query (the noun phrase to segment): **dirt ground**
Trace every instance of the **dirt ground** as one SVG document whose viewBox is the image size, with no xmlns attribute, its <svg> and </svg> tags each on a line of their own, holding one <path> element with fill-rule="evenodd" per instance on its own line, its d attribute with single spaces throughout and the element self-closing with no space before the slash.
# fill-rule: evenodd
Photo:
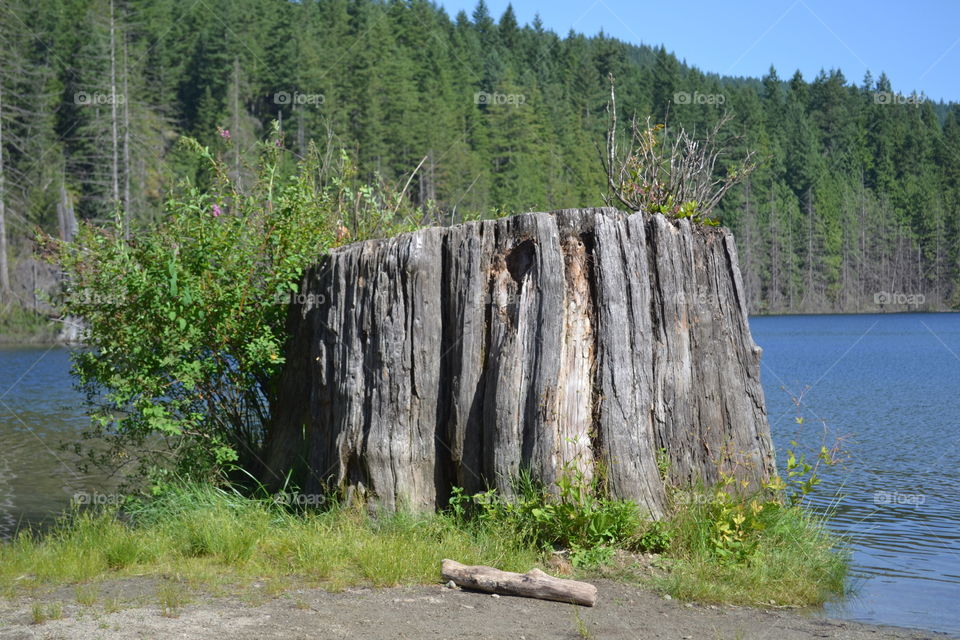
<svg viewBox="0 0 960 640">
<path fill-rule="evenodd" d="M 368 639 L 471 638 L 524 640 L 578 638 L 615 639 L 774 639 L 840 638 L 854 640 L 948 638 L 934 633 L 832 620 L 788 610 L 764 610 L 742 607 L 694 605 L 675 602 L 637 586 L 606 580 L 592 581 L 599 587 L 599 604 L 592 608 L 507 596 L 498 597 L 435 585 L 376 590 L 363 588 L 332 593 L 319 589 L 301 589 L 275 596 L 228 598 L 193 595 L 191 601 L 163 614 L 152 580 L 130 579 L 100 585 L 96 603 L 81 606 L 73 590 L 41 596 L 40 603 L 63 602 L 59 618 L 35 624 L 33 599 L 0 600 L 0 640 L 44 638 L 85 639 L 183 638 L 224 640 L 361 638 Z"/>
</svg>

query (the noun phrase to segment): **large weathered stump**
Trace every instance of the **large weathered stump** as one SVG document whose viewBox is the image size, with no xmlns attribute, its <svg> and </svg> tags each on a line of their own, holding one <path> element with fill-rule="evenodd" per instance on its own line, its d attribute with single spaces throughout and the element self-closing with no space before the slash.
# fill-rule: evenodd
<svg viewBox="0 0 960 640">
<path fill-rule="evenodd" d="M 667 456 L 672 481 L 711 483 L 730 472 L 755 484 L 770 477 L 773 456 L 759 375 L 759 350 L 751 339 L 734 241 L 729 231 L 604 208 L 526 214 L 417 232 L 337 248 L 307 272 L 289 318 L 291 335 L 265 461 L 277 477 L 299 462 L 309 475 L 308 487 L 362 491 L 383 506 L 428 509 L 444 504 L 453 484 L 472 492 L 490 486 L 509 494 L 511 480 L 522 468 L 549 484 L 574 463 L 587 475 L 603 473 L 613 495 L 634 500 L 656 517 L 663 510 L 665 494 L 657 464 L 658 454 Z"/>
</svg>

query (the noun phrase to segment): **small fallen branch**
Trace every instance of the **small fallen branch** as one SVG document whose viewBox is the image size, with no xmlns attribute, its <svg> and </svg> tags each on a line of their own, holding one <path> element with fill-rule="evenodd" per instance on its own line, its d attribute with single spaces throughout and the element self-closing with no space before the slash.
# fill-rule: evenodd
<svg viewBox="0 0 960 640">
<path fill-rule="evenodd" d="M 451 581 L 463 588 L 491 593 L 526 597 L 563 602 L 593 607 L 597 598 L 597 590 L 595 586 L 588 583 L 557 578 L 551 576 L 538 569 L 533 569 L 524 574 L 503 571 L 487 566 L 468 566 L 449 559 L 443 559 L 441 575 L 445 581 Z"/>
</svg>

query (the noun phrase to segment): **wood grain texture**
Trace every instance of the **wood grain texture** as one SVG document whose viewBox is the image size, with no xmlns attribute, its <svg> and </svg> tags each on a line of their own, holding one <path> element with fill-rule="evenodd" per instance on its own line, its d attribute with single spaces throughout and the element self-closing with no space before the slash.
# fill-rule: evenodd
<svg viewBox="0 0 960 640">
<path fill-rule="evenodd" d="M 655 518 L 663 513 L 666 493 L 656 465 L 658 451 L 664 451 L 671 462 L 672 481 L 712 483 L 727 471 L 754 485 L 770 478 L 773 455 L 759 374 L 760 351 L 750 335 L 734 240 L 728 231 L 601 207 L 529 214 L 414 232 L 390 239 L 359 243 L 335 249 L 304 275 L 299 303 L 290 306 L 290 336 L 265 462 L 278 479 L 292 466 L 309 475 L 306 490 L 338 489 L 346 493 L 361 492 L 385 508 L 431 509 L 445 505 L 452 485 L 474 492 L 489 486 L 510 495 L 510 481 L 523 467 L 548 485 L 573 463 L 587 475 L 603 472 L 612 495 L 635 500 Z"/>
<path fill-rule="evenodd" d="M 510 595 L 562 602 L 591 607 L 595 605 L 597 600 L 597 588 L 591 584 L 578 581 L 555 578 L 536 568 L 524 574 L 503 571 L 487 566 L 470 566 L 445 558 L 442 562 L 441 574 L 444 581 L 452 581 L 462 588 L 505 595 Z"/>
</svg>

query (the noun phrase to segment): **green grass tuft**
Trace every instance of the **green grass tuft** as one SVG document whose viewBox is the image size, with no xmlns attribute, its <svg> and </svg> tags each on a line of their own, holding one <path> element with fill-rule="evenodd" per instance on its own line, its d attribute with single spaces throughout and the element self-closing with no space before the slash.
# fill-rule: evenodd
<svg viewBox="0 0 960 640">
<path fill-rule="evenodd" d="M 113 512 L 83 512 L 64 519 L 43 537 L 25 531 L 9 542 L 0 544 L 0 590 L 11 593 L 37 586 L 86 582 L 97 578 L 139 575 L 175 575 L 188 582 L 212 587 L 224 581 L 241 583 L 256 580 L 300 581 L 336 590 L 360 584 L 380 587 L 436 582 L 441 559 L 449 556 L 469 563 L 494 565 L 507 570 L 526 571 L 538 563 L 539 553 L 491 531 L 463 530 L 448 515 L 399 513 L 374 517 L 359 507 L 338 507 L 322 513 L 293 514 L 269 501 L 244 498 L 231 492 L 203 485 L 189 485 L 129 510 L 130 524 L 121 523 Z"/>
<path fill-rule="evenodd" d="M 60 620 L 63 616 L 63 611 L 61 602 L 52 602 L 48 603 L 36 602 L 31 606 L 31 613 L 32 623 L 38 625 L 50 620 Z"/>
<path fill-rule="evenodd" d="M 745 531 L 742 544 L 750 550 L 743 557 L 733 560 L 718 554 L 716 535 L 718 519 L 716 502 L 700 500 L 674 513 L 663 525 L 672 540 L 667 556 L 669 571 L 653 579 L 654 585 L 678 599 L 733 604 L 815 606 L 846 592 L 846 580 L 849 564 L 849 553 L 842 540 L 827 529 L 825 519 L 815 516 L 806 507 L 767 503 L 751 529 Z"/>
</svg>

